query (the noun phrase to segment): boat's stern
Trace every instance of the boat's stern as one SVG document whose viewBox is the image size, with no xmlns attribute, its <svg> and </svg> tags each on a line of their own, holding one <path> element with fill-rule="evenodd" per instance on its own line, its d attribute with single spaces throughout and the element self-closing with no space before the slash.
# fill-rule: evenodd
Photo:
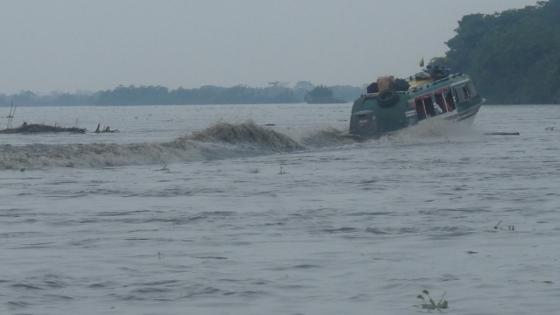
<svg viewBox="0 0 560 315">
<path fill-rule="evenodd" d="M 403 92 L 389 91 L 376 94 L 370 94 L 364 95 L 354 102 L 351 115 L 349 132 L 356 138 L 365 138 L 378 137 L 385 133 L 404 128 L 408 125 L 408 120 L 406 114 L 408 107 L 407 99 Z"/>
<path fill-rule="evenodd" d="M 379 132 L 377 126 L 376 118 L 373 110 L 366 109 L 364 110 L 359 110 L 352 113 L 350 121 L 350 134 L 358 138 L 365 138 L 372 137 L 376 136 Z M 356 107 L 356 104 L 353 105 Z"/>
</svg>

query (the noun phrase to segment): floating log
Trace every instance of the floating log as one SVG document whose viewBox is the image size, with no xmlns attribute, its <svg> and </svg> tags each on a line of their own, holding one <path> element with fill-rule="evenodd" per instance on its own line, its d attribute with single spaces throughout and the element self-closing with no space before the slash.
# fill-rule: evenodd
<svg viewBox="0 0 560 315">
<path fill-rule="evenodd" d="M 0 134 L 26 134 L 49 133 L 59 133 L 63 132 L 70 133 L 78 133 L 82 134 L 86 132 L 86 129 L 82 128 L 74 127 L 67 127 L 69 128 L 63 127 L 55 126 L 40 124 L 31 124 L 23 123 L 22 125 L 16 128 L 9 128 L 0 130 Z"/>
<path fill-rule="evenodd" d="M 521 134 L 518 132 L 490 132 L 488 133 L 484 133 L 484 135 L 499 136 L 518 136 Z"/>
</svg>

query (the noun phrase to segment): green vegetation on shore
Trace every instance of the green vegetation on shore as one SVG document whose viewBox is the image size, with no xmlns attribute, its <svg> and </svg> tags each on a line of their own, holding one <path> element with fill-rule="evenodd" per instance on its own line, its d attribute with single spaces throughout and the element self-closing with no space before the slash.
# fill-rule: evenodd
<svg viewBox="0 0 560 315">
<path fill-rule="evenodd" d="M 465 16 L 459 23 L 456 36 L 447 42 L 450 49 L 447 53 L 446 60 L 453 70 L 470 74 L 482 95 L 492 104 L 541 104 L 560 103 L 560 0 L 539 1 L 535 6 L 511 10 L 491 15 L 476 14 Z"/>
<path fill-rule="evenodd" d="M 306 94 L 304 98 L 305 102 L 312 104 L 324 104 L 341 103 L 345 102 L 336 98 L 334 94 L 333 90 L 325 86 L 318 86 L 313 89 Z"/>
<path fill-rule="evenodd" d="M 25 91 L 12 95 L 0 94 L 0 106 L 9 106 L 12 102 L 19 106 L 60 106 L 83 105 L 171 105 L 212 104 L 263 104 L 296 103 L 304 102 L 305 96 L 314 89 L 314 85 L 309 82 L 303 81 L 297 83 L 293 88 L 280 85 L 273 85 L 261 88 L 242 86 L 242 85 L 231 87 L 205 86 L 193 89 L 178 88 L 173 90 L 160 86 L 120 86 L 111 90 L 105 90 L 92 93 L 54 93 L 47 95 L 39 95 L 29 91 Z M 362 92 L 361 88 L 349 86 L 332 86 L 328 89 L 333 92 L 334 97 L 343 101 L 350 102 L 357 98 Z"/>
</svg>

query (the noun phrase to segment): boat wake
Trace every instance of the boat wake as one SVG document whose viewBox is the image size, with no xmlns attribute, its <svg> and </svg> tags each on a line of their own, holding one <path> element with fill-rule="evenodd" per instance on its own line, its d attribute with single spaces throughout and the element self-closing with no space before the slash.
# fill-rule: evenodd
<svg viewBox="0 0 560 315">
<path fill-rule="evenodd" d="M 222 159 L 254 156 L 277 153 L 285 153 L 304 150 L 309 147 L 339 143 L 342 132 L 334 130 L 326 130 L 297 141 L 283 134 L 268 128 L 261 127 L 252 122 L 247 122 L 239 124 L 218 123 L 204 130 L 169 142 L 155 143 L 113 144 L 33 144 L 21 146 L 5 145 L 0 145 L 0 169 L 8 170 L 35 169 L 59 167 L 90 168 L 110 167 L 130 165 L 161 164 Z"/>
<path fill-rule="evenodd" d="M 218 123 L 202 131 L 167 142 L 154 143 L 108 144 L 99 143 L 89 144 L 32 144 L 20 146 L 8 145 L 0 145 L 0 170 L 42 169 L 59 167 L 82 168 L 95 168 L 137 165 L 164 164 L 249 157 L 271 154 L 336 147 L 355 144 L 356 140 L 350 137 L 343 131 L 333 128 L 324 129 L 308 133 L 295 139 L 272 129 L 256 125 L 253 121 L 240 124 Z M 426 142 L 449 141 L 450 129 L 443 125 L 439 128 L 423 130 L 404 130 L 369 141 L 378 144 L 386 144 L 413 145 Z M 442 131 L 445 137 L 440 134 Z"/>
</svg>

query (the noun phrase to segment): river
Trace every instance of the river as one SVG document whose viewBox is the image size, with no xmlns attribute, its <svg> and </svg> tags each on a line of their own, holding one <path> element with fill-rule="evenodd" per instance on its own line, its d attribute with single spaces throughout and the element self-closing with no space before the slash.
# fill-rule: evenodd
<svg viewBox="0 0 560 315">
<path fill-rule="evenodd" d="M 560 306 L 560 208 L 560 111 L 555 106 L 483 106 L 472 127 L 441 126 L 431 130 L 410 130 L 360 143 L 344 137 L 351 104 L 322 105 L 290 104 L 282 105 L 146 106 L 132 107 L 19 107 L 14 124 L 29 122 L 81 126 L 93 131 L 98 123 L 121 131 L 112 134 L 0 135 L 0 309 L 2 314 L 160 314 L 417 314 L 423 312 L 418 294 L 427 289 L 436 301 L 444 294 L 451 314 L 556 314 Z M 520 131 L 520 136 L 489 136 L 484 133 Z"/>
</svg>

